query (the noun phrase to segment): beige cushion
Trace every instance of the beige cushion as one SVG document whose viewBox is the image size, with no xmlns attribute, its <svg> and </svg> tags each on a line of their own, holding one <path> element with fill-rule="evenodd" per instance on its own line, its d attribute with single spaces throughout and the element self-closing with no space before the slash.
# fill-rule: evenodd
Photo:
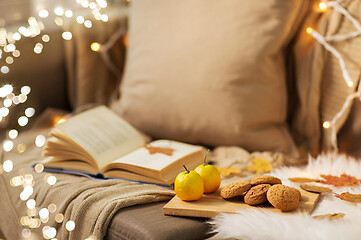
<svg viewBox="0 0 361 240">
<path fill-rule="evenodd" d="M 152 1 L 133 1 L 130 12 L 129 46 L 125 73 L 121 90 L 121 99 L 112 105 L 113 109 L 120 113 L 123 117 L 136 127 L 155 138 L 165 138 L 194 143 L 199 143 L 213 146 L 220 145 L 238 145 L 250 150 L 266 150 L 279 151 L 296 156 L 296 150 L 285 123 L 287 111 L 287 105 L 284 50 L 298 24 L 303 1 L 265 0 L 229 0 L 225 1 L 211 0 L 152 0 Z"/>
</svg>

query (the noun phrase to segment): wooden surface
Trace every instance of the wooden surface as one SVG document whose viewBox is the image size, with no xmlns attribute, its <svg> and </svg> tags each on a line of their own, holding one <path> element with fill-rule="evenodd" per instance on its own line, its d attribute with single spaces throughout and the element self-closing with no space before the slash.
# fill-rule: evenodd
<svg viewBox="0 0 361 240">
<path fill-rule="evenodd" d="M 220 213 L 235 213 L 244 209 L 265 209 L 284 214 L 291 214 L 297 212 L 305 212 L 310 214 L 313 210 L 319 199 L 320 194 L 312 193 L 299 189 L 302 195 L 299 207 L 295 210 L 291 212 L 282 212 L 279 210 L 272 207 L 269 203 L 257 206 L 250 206 L 244 203 L 241 197 L 238 198 L 236 197 L 229 200 L 225 200 L 219 196 L 219 191 L 211 194 L 205 195 L 200 199 L 196 201 L 188 202 L 183 201 L 176 196 L 169 201 L 163 208 L 163 213 L 167 215 L 198 217 L 210 218 L 215 216 Z"/>
</svg>

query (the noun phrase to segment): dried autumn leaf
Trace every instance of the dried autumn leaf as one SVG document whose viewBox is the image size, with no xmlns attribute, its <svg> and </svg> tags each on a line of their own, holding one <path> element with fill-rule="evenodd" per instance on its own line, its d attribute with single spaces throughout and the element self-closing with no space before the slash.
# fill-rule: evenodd
<svg viewBox="0 0 361 240">
<path fill-rule="evenodd" d="M 318 193 L 323 193 L 332 192 L 332 189 L 325 187 L 313 185 L 307 184 L 302 184 L 300 187 L 304 190 L 306 191 Z"/>
<path fill-rule="evenodd" d="M 220 173 L 223 177 L 228 177 L 232 175 L 239 175 L 241 173 L 241 169 L 237 168 L 227 167 L 219 167 L 217 168 Z"/>
<path fill-rule="evenodd" d="M 320 176 L 326 180 L 321 180 L 320 183 L 336 186 L 336 187 L 351 186 L 359 185 L 360 184 L 360 180 L 355 178 L 355 177 L 345 174 L 342 174 L 342 175 L 338 177 L 339 176 L 326 175 L 322 175 Z"/>
<path fill-rule="evenodd" d="M 301 183 L 314 182 L 318 182 L 321 180 L 317 179 L 306 178 L 300 177 L 295 177 L 293 178 L 289 178 L 290 181 L 297 183 Z"/>
<path fill-rule="evenodd" d="M 149 154 L 153 154 L 160 153 L 170 156 L 173 154 L 174 149 L 170 148 L 156 147 L 150 146 L 146 146 L 144 147 L 148 150 Z"/>
<path fill-rule="evenodd" d="M 263 158 L 253 158 L 252 160 L 253 164 L 247 167 L 247 170 L 253 172 L 254 172 L 257 174 L 261 174 L 269 172 L 273 170 L 273 166 L 272 165 L 268 160 L 269 159 Z"/>
<path fill-rule="evenodd" d="M 345 216 L 345 214 L 343 213 L 335 213 L 333 214 L 329 214 L 321 215 L 313 216 L 313 218 L 318 219 L 324 219 L 326 218 L 330 220 L 341 218 Z"/>
<path fill-rule="evenodd" d="M 361 203 L 361 194 L 352 194 L 348 192 L 345 192 L 339 195 L 336 195 L 336 197 L 342 200 L 343 200 L 356 203 Z"/>
</svg>

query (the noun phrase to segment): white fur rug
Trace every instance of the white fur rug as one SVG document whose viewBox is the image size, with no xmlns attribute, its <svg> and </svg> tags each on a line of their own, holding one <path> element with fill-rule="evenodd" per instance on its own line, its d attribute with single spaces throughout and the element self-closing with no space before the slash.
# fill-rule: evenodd
<svg viewBox="0 0 361 240">
<path fill-rule="evenodd" d="M 249 240 L 253 239 L 282 240 L 298 239 L 337 240 L 341 239 L 356 240 L 361 239 L 361 204 L 357 204 L 344 201 L 335 197 L 333 193 L 324 194 L 311 215 L 299 213 L 290 215 L 283 215 L 267 211 L 247 210 L 243 210 L 237 214 L 221 214 L 209 221 L 213 226 L 213 230 L 215 234 L 211 239 L 242 239 Z M 271 175 L 278 177 L 282 179 L 283 184 L 295 187 L 299 185 L 288 180 L 288 178 L 295 177 L 320 178 L 320 174 L 326 174 L 338 176 L 344 173 L 355 177 L 361 180 L 361 161 L 344 155 L 328 154 L 324 154 L 315 159 L 310 158 L 307 166 L 302 168 L 288 167 L 277 168 Z M 353 187 L 334 187 L 327 185 L 322 185 L 332 188 L 334 193 L 340 194 L 347 191 L 351 193 L 361 194 L 361 186 Z M 331 220 L 325 219 L 315 219 L 311 216 L 344 212 L 346 214 L 343 218 Z"/>
</svg>

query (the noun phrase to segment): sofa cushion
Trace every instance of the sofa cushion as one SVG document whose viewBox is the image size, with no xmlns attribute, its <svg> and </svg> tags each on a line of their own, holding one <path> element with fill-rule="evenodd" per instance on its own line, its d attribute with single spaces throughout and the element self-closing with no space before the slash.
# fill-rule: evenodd
<svg viewBox="0 0 361 240">
<path fill-rule="evenodd" d="M 222 145 L 239 145 L 251 151 L 260 150 L 279 151 L 296 157 L 297 153 L 286 124 L 287 104 L 284 51 L 298 25 L 304 1 L 262 0 L 229 0 L 225 1 L 183 0 L 155 0 L 153 1 L 133 1 L 130 12 L 129 41 L 126 63 L 126 67 L 120 94 L 120 100 L 112 104 L 112 108 L 137 128 L 155 138 L 165 138 L 213 146 Z"/>
</svg>

